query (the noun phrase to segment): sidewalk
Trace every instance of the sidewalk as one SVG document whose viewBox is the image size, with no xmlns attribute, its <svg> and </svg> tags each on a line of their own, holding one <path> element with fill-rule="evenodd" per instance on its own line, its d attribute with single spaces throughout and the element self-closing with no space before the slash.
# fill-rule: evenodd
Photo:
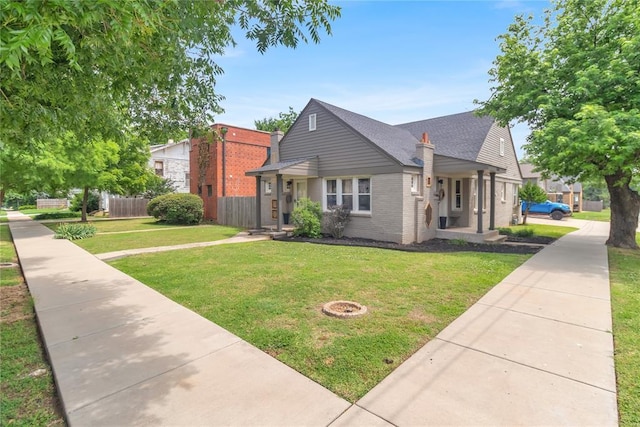
<svg viewBox="0 0 640 427">
<path fill-rule="evenodd" d="M 33 301 L 69 425 L 260 425 L 283 426 L 468 425 L 617 425 L 617 414 L 606 246 L 608 223 L 586 222 L 583 228 L 546 247 L 510 275 L 354 405 L 353 405 L 226 331 L 113 268 L 68 241 L 52 239 L 52 231 L 33 221 L 10 215 L 10 226 Z"/>
</svg>

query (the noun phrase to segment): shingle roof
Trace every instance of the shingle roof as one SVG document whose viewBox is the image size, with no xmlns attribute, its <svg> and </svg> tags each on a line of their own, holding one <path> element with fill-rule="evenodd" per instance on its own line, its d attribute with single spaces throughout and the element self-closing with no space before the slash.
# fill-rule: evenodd
<svg viewBox="0 0 640 427">
<path fill-rule="evenodd" d="M 272 164 L 267 164 L 259 168 L 253 169 L 249 172 L 263 172 L 276 171 L 290 167 L 316 158 L 316 156 L 311 156 L 311 157 L 289 160 L 276 163 Z"/>
<path fill-rule="evenodd" d="M 418 141 L 412 134 L 405 130 L 367 117 L 323 102 L 316 99 L 312 99 L 354 130 L 373 143 L 385 152 L 397 160 L 403 165 L 420 166 L 414 159 L 415 151 L 415 146 Z"/>
<path fill-rule="evenodd" d="M 532 170 L 536 167 L 534 165 L 527 163 L 520 163 L 520 167 L 522 176 L 524 178 L 541 178 L 541 173 L 539 172 L 535 172 Z"/>
<path fill-rule="evenodd" d="M 465 160 L 476 161 L 481 148 L 491 127 L 494 123 L 494 119 L 487 116 L 476 116 L 473 111 L 461 113 L 424 120 L 396 125 L 396 127 L 409 131 L 416 139 L 421 139 L 424 132 L 428 133 L 429 139 L 435 148 L 435 154 Z"/>
</svg>

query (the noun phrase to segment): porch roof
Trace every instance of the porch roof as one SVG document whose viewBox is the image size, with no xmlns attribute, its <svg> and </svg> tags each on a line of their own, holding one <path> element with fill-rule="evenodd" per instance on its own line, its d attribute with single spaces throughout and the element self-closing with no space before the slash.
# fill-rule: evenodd
<svg viewBox="0 0 640 427">
<path fill-rule="evenodd" d="M 486 172 L 505 173 L 507 169 L 500 167 L 478 162 L 449 157 L 435 154 L 434 157 L 434 174 L 468 174 L 469 172 L 473 172 L 481 170 Z"/>
<path fill-rule="evenodd" d="M 250 170 L 245 172 L 245 176 L 264 176 L 287 175 L 313 177 L 318 177 L 318 157 L 316 156 L 311 157 L 289 160 L 263 166 L 259 168 Z"/>
</svg>

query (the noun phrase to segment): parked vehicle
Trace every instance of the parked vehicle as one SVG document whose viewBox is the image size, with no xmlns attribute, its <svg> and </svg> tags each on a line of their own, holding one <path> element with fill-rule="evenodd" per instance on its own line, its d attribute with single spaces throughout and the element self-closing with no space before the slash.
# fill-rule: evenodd
<svg viewBox="0 0 640 427">
<path fill-rule="evenodd" d="M 571 216 L 572 212 L 570 206 L 566 204 L 562 203 L 550 202 L 552 201 L 548 200 L 542 203 L 531 203 L 529 210 L 529 214 L 543 214 L 550 215 L 552 219 L 556 220 L 560 220 L 567 216 Z M 522 212 L 524 215 L 528 203 L 523 201 L 521 206 L 522 208 Z"/>
</svg>

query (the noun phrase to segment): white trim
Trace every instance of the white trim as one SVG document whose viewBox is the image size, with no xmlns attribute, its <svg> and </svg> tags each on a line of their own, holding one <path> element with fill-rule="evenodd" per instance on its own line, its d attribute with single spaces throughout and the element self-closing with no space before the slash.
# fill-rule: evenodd
<svg viewBox="0 0 640 427">
<path fill-rule="evenodd" d="M 352 207 L 351 211 L 356 214 L 370 214 L 372 210 L 372 205 L 371 176 L 358 176 L 356 177 L 333 177 L 323 178 L 322 183 L 322 207 L 323 211 L 328 211 L 327 197 L 331 195 L 335 196 L 336 201 L 336 205 L 343 205 L 343 189 L 344 191 L 343 181 L 351 181 L 351 193 L 344 193 L 345 196 L 352 196 Z M 360 196 L 369 196 L 369 210 L 360 210 L 359 203 Z M 364 179 L 369 180 L 369 193 L 359 193 L 359 181 Z M 335 192 L 328 193 L 327 188 L 327 183 L 330 181 L 335 181 Z"/>
<path fill-rule="evenodd" d="M 412 174 L 410 177 L 410 189 L 412 194 L 416 194 L 419 193 L 419 184 L 420 180 L 418 174 Z"/>
<path fill-rule="evenodd" d="M 504 157 L 505 153 L 505 142 L 504 138 L 500 138 L 500 143 L 499 152 L 500 156 Z"/>
<path fill-rule="evenodd" d="M 271 180 L 267 180 L 265 181 L 264 182 L 264 194 L 268 195 L 272 194 L 272 184 Z"/>
<path fill-rule="evenodd" d="M 316 129 L 316 117 L 317 117 L 315 113 L 309 115 L 309 131 L 315 131 Z"/>
<path fill-rule="evenodd" d="M 463 188 L 463 179 L 453 179 L 452 200 L 452 211 L 463 211 L 463 199 L 464 195 Z M 459 206 L 457 205 L 459 201 Z"/>
</svg>

